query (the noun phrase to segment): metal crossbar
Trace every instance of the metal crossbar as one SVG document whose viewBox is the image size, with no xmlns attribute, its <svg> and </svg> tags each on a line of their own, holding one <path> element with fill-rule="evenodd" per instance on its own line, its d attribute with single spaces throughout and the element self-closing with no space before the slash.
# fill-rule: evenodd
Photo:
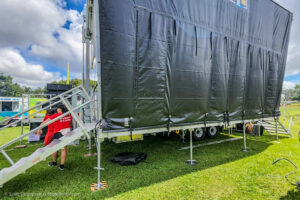
<svg viewBox="0 0 300 200">
<path fill-rule="evenodd" d="M 74 109 L 73 111 L 72 107 L 69 102 L 64 99 L 61 95 L 59 95 L 62 101 L 65 105 L 69 111 L 69 112 L 81 128 L 84 133 L 87 137 L 89 139 L 90 139 L 90 135 L 85 131 L 84 126 L 81 120 L 75 112 L 74 114 Z M 84 104 L 89 104 L 91 102 L 89 99 L 89 101 Z"/>
<path fill-rule="evenodd" d="M 49 108 L 62 102 L 60 99 L 59 101 L 57 101 L 43 108 L 36 111 L 29 116 L 25 116 L 24 118 L 19 118 L 15 121 L 12 123 L 8 124 L 5 126 L 1 128 L 0 129 L 1 130 L 2 130 L 9 127 L 14 125 L 15 124 L 19 123 L 21 121 L 28 119 L 32 116 L 34 116 L 40 112 L 45 110 Z M 80 93 L 80 91 L 79 91 L 75 93 L 64 98 L 68 98 L 66 99 L 70 98 L 75 95 Z M 47 102 L 49 102 L 48 100 Z"/>
<path fill-rule="evenodd" d="M 56 97 L 51 98 L 47 101 L 39 104 L 26 110 L 19 113 L 13 116 L 8 118 L 1 121 L 0 120 L 0 124 L 4 123 L 10 120 L 15 118 L 16 117 L 24 114 L 30 111 L 31 110 L 35 109 L 59 98 L 59 96 L 54 96 Z M 84 89 L 82 85 L 79 86 L 74 88 L 59 95 L 63 96 L 69 94 L 69 93 L 74 91 L 78 89 L 82 89 L 85 99 L 86 97 L 89 101 L 90 99 L 90 98 L 86 91 Z M 70 95 L 72 96 L 75 94 Z"/>
<path fill-rule="evenodd" d="M 25 134 L 16 138 L 9 142 L 1 146 L 0 145 L 0 149 L 3 149 L 20 140 L 21 139 L 22 139 L 27 136 L 53 123 L 69 114 L 71 113 L 69 111 L 65 113 L 46 123 L 39 126 Z M 73 109 L 73 111 L 77 110 L 89 104 L 91 102 L 89 101 Z"/>
<path fill-rule="evenodd" d="M 48 100 L 48 101 L 42 103 L 18 114 L 16 115 L 21 115 L 31 110 L 46 104 L 54 100 L 59 99 L 61 99 L 60 100 L 50 105 L 46 106 L 46 107 L 35 112 L 32 114 L 34 115 L 46 109 L 50 106 L 56 105 L 57 104 L 61 102 L 65 105 L 68 110 L 67 112 L 51 120 L 20 136 L 3 145 L 0 146 L 0 150 L 1 152 L 11 165 L 15 165 L 13 161 L 4 150 L 7 147 L 15 143 L 33 133 L 53 123 L 70 114 L 71 114 L 74 119 L 77 123 L 81 129 L 82 131 L 89 140 L 91 139 L 89 134 L 88 133 L 85 129 L 82 121 L 79 117 L 74 111 L 75 111 L 84 107 L 91 103 L 91 99 L 88 95 L 87 93 L 82 86 L 79 86 L 57 96 Z M 85 98 L 86 96 L 87 101 L 81 105 L 78 106 L 74 108 L 72 108 L 72 106 L 68 101 L 67 99 L 72 97 L 73 96 L 78 94 L 82 92 L 84 96 Z M 78 89 L 81 89 L 81 91 L 77 91 L 66 97 L 63 96 L 67 94 L 74 91 Z M 16 123 L 19 121 L 23 121 L 29 117 L 24 117 L 26 118 L 19 119 Z M 0 129 L 0 130 L 8 127 L 10 126 L 6 126 Z M 2 122 L 5 121 L 4 119 Z"/>
</svg>

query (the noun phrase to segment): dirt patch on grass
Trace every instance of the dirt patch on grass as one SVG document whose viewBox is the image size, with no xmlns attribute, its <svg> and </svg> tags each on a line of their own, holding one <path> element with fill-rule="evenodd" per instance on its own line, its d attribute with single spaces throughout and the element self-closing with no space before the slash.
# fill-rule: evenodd
<svg viewBox="0 0 300 200">
<path fill-rule="evenodd" d="M 298 104 L 294 105 L 296 104 L 291 104 L 293 105 L 288 105 L 287 108 L 291 108 L 295 109 L 296 108 L 300 109 L 300 105 Z"/>
</svg>

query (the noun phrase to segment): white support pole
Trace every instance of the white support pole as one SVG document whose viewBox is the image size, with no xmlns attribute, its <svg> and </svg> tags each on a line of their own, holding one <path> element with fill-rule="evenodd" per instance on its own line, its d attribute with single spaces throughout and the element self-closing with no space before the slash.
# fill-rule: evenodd
<svg viewBox="0 0 300 200">
<path fill-rule="evenodd" d="M 228 134 L 229 136 L 232 135 L 232 128 L 230 127 L 228 127 Z"/>
<path fill-rule="evenodd" d="M 196 160 L 193 160 L 193 149 L 192 134 L 192 130 L 189 130 L 190 134 L 190 160 L 187 160 L 186 163 L 192 166 L 197 164 Z M 187 130 L 184 130 L 185 133 Z"/>
<path fill-rule="evenodd" d="M 290 118 L 288 130 L 290 132 L 293 122 L 293 118 L 291 116 Z"/>
<path fill-rule="evenodd" d="M 89 93 L 90 85 L 90 39 L 86 39 L 86 58 L 85 62 L 86 60 L 85 73 L 85 88 L 88 93 Z"/>
<path fill-rule="evenodd" d="M 9 162 L 11 165 L 14 165 L 14 162 L 13 161 L 2 148 L 1 151 L 4 156 Z"/>
<path fill-rule="evenodd" d="M 244 152 L 248 152 L 246 142 L 246 125 L 244 121 L 243 127 L 243 131 L 244 143 L 244 147 L 242 151 Z"/>
<path fill-rule="evenodd" d="M 97 70 L 97 105 L 96 103 L 97 109 L 97 114 L 98 120 L 101 120 L 102 118 L 102 107 L 101 103 L 102 95 L 102 88 L 101 86 L 102 82 L 101 77 L 102 73 L 101 68 L 102 68 L 101 63 L 101 46 L 100 29 L 101 29 L 99 12 L 99 1 L 95 1 L 94 4 L 94 23 L 96 27 L 95 32 L 94 38 L 96 46 L 95 48 L 96 52 Z"/>
<path fill-rule="evenodd" d="M 101 142 L 99 137 L 97 137 L 97 158 L 98 156 L 97 163 L 98 177 L 98 181 L 97 182 L 99 186 L 101 183 L 101 171 L 100 173 L 101 169 Z"/>
<path fill-rule="evenodd" d="M 22 112 L 25 110 L 24 107 L 25 106 L 24 99 L 24 94 L 22 94 L 22 110 L 21 108 Z M 23 120 L 21 120 L 21 135 L 22 137 L 24 132 L 23 131 Z M 20 117 L 23 119 L 24 118 L 24 114 L 23 113 Z M 22 144 L 22 140 L 24 139 L 20 139 L 20 147 Z"/>
<path fill-rule="evenodd" d="M 276 137 L 277 142 L 279 138 L 278 137 L 278 117 L 276 117 L 275 119 L 275 123 Z"/>
<path fill-rule="evenodd" d="M 261 126 L 262 122 L 261 124 L 261 118 L 258 125 L 259 129 L 258 127 L 258 135 L 260 138 L 261 134 Z"/>
<path fill-rule="evenodd" d="M 22 119 L 21 121 L 21 136 L 23 136 L 24 132 L 24 127 Z M 24 139 L 20 139 L 20 147 L 22 144 L 22 140 Z"/>
<path fill-rule="evenodd" d="M 91 138 L 91 134 L 89 139 L 88 137 L 88 147 L 89 151 L 88 154 L 85 154 L 85 157 L 89 157 L 92 156 L 92 149 Z"/>
</svg>

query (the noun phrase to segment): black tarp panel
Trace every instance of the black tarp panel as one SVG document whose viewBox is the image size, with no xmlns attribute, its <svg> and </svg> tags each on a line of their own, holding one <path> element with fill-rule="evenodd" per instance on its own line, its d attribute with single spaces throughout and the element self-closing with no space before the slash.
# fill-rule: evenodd
<svg viewBox="0 0 300 200">
<path fill-rule="evenodd" d="M 238 120 L 242 118 L 243 116 L 244 95 L 245 85 L 245 81 L 247 58 L 247 50 L 248 45 L 242 42 L 234 40 L 229 40 L 229 69 L 228 92 L 228 97 L 227 106 L 229 120 Z"/>
<path fill-rule="evenodd" d="M 263 117 L 272 117 L 278 115 L 281 91 L 285 69 L 289 37 L 292 20 L 292 14 L 272 1 L 268 0 L 247 0 L 247 8 L 241 8 L 229 0 L 102 0 L 98 0 L 100 7 L 100 24 L 102 75 L 102 105 L 104 124 L 103 131 L 129 130 L 217 122 L 232 120 L 255 119 Z M 132 119 L 128 126 L 127 119 Z"/>
</svg>

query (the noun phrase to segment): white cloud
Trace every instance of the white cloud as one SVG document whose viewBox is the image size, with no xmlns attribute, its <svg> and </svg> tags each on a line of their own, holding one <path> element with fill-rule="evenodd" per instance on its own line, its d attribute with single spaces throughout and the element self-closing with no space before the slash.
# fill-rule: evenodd
<svg viewBox="0 0 300 200">
<path fill-rule="evenodd" d="M 44 66 L 27 63 L 17 50 L 11 49 L 0 49 L 0 71 L 4 73 L 5 75 L 9 75 L 13 77 L 13 81 L 18 83 L 24 86 L 35 87 L 44 87 L 46 83 L 60 79 L 60 77 L 59 73 L 54 73 L 48 72 L 42 67 Z"/>
<path fill-rule="evenodd" d="M 54 33 L 57 33 L 57 37 L 53 37 L 52 43 L 40 43 L 32 45 L 31 51 L 29 53 L 35 56 L 52 62 L 64 67 L 66 66 L 68 61 L 70 63 L 71 71 L 76 72 L 81 71 L 82 61 L 82 39 L 81 30 L 82 19 L 81 14 L 74 10 L 65 11 L 66 20 L 71 21 L 69 30 L 61 27 L 56 29 Z"/>
<path fill-rule="evenodd" d="M 81 71 L 82 61 L 82 39 L 81 32 L 82 20 L 81 13 L 75 10 L 65 10 L 63 9 L 66 4 L 64 0 L 26 0 L 26 3 L 22 0 L 0 0 L 0 48 L 18 48 L 25 53 L 41 63 L 46 62 L 51 63 L 66 70 L 68 61 L 70 63 L 71 73 L 77 73 Z M 70 22 L 70 29 L 64 28 L 63 27 L 68 21 Z"/>
<path fill-rule="evenodd" d="M 283 89 L 294 89 L 294 87 L 295 87 L 297 83 L 289 81 L 284 81 L 283 85 Z"/>
<path fill-rule="evenodd" d="M 295 39 L 293 40 L 292 40 L 289 46 L 289 51 L 287 63 L 286 72 L 286 76 L 292 75 L 296 75 L 296 74 L 300 73 L 300 40 L 296 39 Z"/>
<path fill-rule="evenodd" d="M 299 13 L 300 7 L 300 1 L 298 0 L 276 0 L 276 2 L 277 2 L 284 7 L 292 12 L 293 12 L 294 16 L 292 27 L 290 42 L 289 49 L 287 64 L 286 72 L 286 76 L 299 74 L 300 72 L 300 37 L 299 39 L 300 31 L 300 11 Z"/>
<path fill-rule="evenodd" d="M 0 22 L 1 26 L 0 33 L 0 47 L 17 47 L 26 48 L 34 43 L 49 44 L 53 42 L 53 33 L 58 29 L 65 24 L 66 18 L 63 10 L 60 6 L 64 3 L 59 0 L 26 0 L 26 3 L 22 0 L 0 0 Z"/>
</svg>

